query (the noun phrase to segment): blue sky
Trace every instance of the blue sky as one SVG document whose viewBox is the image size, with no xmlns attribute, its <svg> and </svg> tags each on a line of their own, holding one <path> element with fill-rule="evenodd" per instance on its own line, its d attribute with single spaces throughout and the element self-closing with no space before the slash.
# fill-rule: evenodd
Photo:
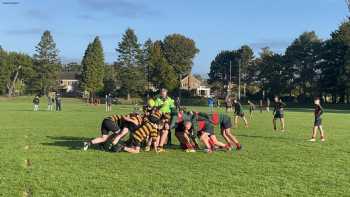
<svg viewBox="0 0 350 197">
<path fill-rule="evenodd" d="M 107 62 L 112 62 L 116 60 L 117 56 L 115 49 L 125 30 L 129 27 L 135 30 L 141 43 L 149 37 L 153 40 L 162 39 L 167 35 L 173 33 L 180 33 L 195 40 L 200 52 L 194 60 L 193 72 L 203 74 L 209 72 L 210 63 L 217 53 L 223 50 L 237 49 L 244 44 L 250 45 L 257 55 L 261 47 L 270 46 L 275 52 L 284 52 L 285 48 L 298 36 L 305 31 L 315 30 L 319 37 L 326 39 L 349 14 L 344 0 L 209 0 L 76 0 L 0 0 L 0 44 L 5 50 L 17 51 L 34 54 L 35 45 L 39 42 L 42 32 L 47 29 L 51 31 L 59 49 L 61 58 L 64 62 L 71 61 L 80 61 L 88 43 L 97 35 L 101 37 Z M 3 4 L 10 1 L 15 1 L 19 4 Z"/>
</svg>

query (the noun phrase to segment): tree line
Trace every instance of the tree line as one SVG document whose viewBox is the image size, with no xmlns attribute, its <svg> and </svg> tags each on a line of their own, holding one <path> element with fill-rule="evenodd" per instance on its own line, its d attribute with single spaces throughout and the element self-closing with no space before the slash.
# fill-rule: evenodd
<svg viewBox="0 0 350 197">
<path fill-rule="evenodd" d="M 125 96 L 129 98 L 132 96 L 142 96 L 151 88 L 166 88 L 171 91 L 179 88 L 180 78 L 190 73 L 193 65 L 193 59 L 199 51 L 196 47 L 195 43 L 192 39 L 180 34 L 172 34 L 168 35 L 162 40 L 154 40 L 148 39 L 144 43 L 140 43 L 133 29 L 128 28 L 125 32 L 120 42 L 116 44 L 116 51 L 118 58 L 111 64 L 105 63 L 103 47 L 100 39 L 97 35 L 92 42 L 88 44 L 83 57 L 81 63 L 76 63 L 62 64 L 59 58 L 59 52 L 50 31 L 45 31 L 42 36 L 40 41 L 35 48 L 35 54 L 32 56 L 22 53 L 6 51 L 0 47 L 0 94 L 6 94 L 10 96 L 27 93 L 44 95 L 51 91 L 58 91 L 59 87 L 58 77 L 60 71 L 73 71 L 77 73 L 80 81 L 80 90 L 89 92 L 92 97 L 98 94 L 113 93 L 119 96 Z"/>
<path fill-rule="evenodd" d="M 313 97 L 322 97 L 326 102 L 337 103 L 350 103 L 350 23 L 348 19 L 340 25 L 334 32 L 332 32 L 329 39 L 325 40 L 320 39 L 314 31 L 303 33 L 291 43 L 283 54 L 273 52 L 269 47 L 261 49 L 259 57 L 255 57 L 253 51 L 249 46 L 245 45 L 236 50 L 228 50 L 220 52 L 211 63 L 208 82 L 217 90 L 223 92 L 228 91 L 223 88 L 231 82 L 237 85 L 239 73 L 241 74 L 241 81 L 246 91 L 246 96 L 261 99 L 267 96 L 271 97 L 275 95 L 283 96 L 290 101 L 308 102 L 312 101 Z M 237 92 L 237 86 L 234 86 L 234 92 Z"/>
</svg>

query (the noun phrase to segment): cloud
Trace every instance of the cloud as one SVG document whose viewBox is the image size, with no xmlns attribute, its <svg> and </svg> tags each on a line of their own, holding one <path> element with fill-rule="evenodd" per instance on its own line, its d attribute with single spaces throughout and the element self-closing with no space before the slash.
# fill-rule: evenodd
<svg viewBox="0 0 350 197">
<path fill-rule="evenodd" d="M 286 49 L 290 44 L 291 43 L 290 41 L 282 40 L 269 40 L 271 41 L 265 40 L 267 41 L 261 41 L 250 43 L 249 46 L 253 48 L 255 50 L 259 50 L 265 47 L 268 47 L 274 50 L 278 51 L 282 51 Z"/>
<path fill-rule="evenodd" d="M 149 16 L 159 15 L 159 12 L 153 10 L 144 4 L 139 2 L 133 1 L 133 2 L 125 0 L 79 0 L 79 3 L 90 11 L 94 12 L 107 13 L 111 15 L 120 17 L 129 18 L 137 18 Z M 94 16 L 84 14 L 79 17 L 84 18 L 88 20 L 94 20 L 99 19 Z"/>
<path fill-rule="evenodd" d="M 29 28 L 25 29 L 19 29 L 5 30 L 5 33 L 11 35 L 27 35 L 40 34 L 44 32 L 44 30 L 40 28 Z"/>
</svg>

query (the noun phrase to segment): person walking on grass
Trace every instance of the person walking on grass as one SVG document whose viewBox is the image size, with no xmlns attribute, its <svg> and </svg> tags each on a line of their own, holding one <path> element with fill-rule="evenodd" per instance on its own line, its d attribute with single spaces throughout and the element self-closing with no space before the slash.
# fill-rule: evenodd
<svg viewBox="0 0 350 197">
<path fill-rule="evenodd" d="M 61 94 L 56 94 L 55 99 L 56 107 L 56 111 L 61 111 L 62 109 L 62 99 L 60 95 Z"/>
<path fill-rule="evenodd" d="M 315 142 L 316 140 L 317 130 L 319 130 L 320 134 L 321 141 L 324 142 L 325 140 L 324 131 L 322 125 L 322 116 L 324 112 L 324 111 L 320 103 L 320 99 L 318 98 L 317 97 L 314 101 L 315 106 L 314 113 L 315 118 L 314 122 L 314 126 L 312 132 L 312 138 L 310 140 L 311 142 Z"/>
<path fill-rule="evenodd" d="M 255 110 L 255 104 L 249 100 L 248 99 L 249 109 L 250 121 L 252 119 L 254 110 Z"/>
<path fill-rule="evenodd" d="M 241 104 L 236 98 L 233 99 L 235 111 L 234 112 L 234 123 L 236 128 L 238 128 L 238 119 L 240 116 L 241 120 L 242 118 L 245 124 L 245 127 L 248 128 L 248 122 L 245 116 L 242 105 Z"/>
<path fill-rule="evenodd" d="M 285 130 L 285 123 L 284 112 L 284 108 L 286 105 L 287 104 L 283 103 L 281 99 L 277 96 L 276 95 L 274 99 L 275 103 L 275 104 L 273 112 L 273 128 L 275 132 L 277 129 L 276 120 L 279 119 L 280 121 L 281 127 L 281 131 L 284 132 Z"/>
<path fill-rule="evenodd" d="M 270 110 L 270 100 L 268 97 L 266 100 L 266 111 L 269 112 Z"/>
<path fill-rule="evenodd" d="M 39 109 L 40 99 L 38 95 L 36 96 L 35 96 L 32 102 L 33 102 L 34 110 L 35 111 L 39 111 Z"/>
<path fill-rule="evenodd" d="M 260 113 L 263 113 L 263 100 L 261 98 L 259 102 Z"/>
</svg>

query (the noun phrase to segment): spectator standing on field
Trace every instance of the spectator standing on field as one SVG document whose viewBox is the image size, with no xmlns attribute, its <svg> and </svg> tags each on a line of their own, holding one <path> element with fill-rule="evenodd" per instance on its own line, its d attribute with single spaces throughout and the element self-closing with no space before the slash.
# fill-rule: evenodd
<svg viewBox="0 0 350 197">
<path fill-rule="evenodd" d="M 175 103 L 176 108 L 179 112 L 181 107 L 181 102 L 180 97 L 177 97 Z"/>
<path fill-rule="evenodd" d="M 267 98 L 266 103 L 266 111 L 269 112 L 270 104 L 270 100 L 271 99 Z"/>
<path fill-rule="evenodd" d="M 50 96 L 47 97 L 48 101 L 48 106 L 47 111 L 53 111 L 53 105 L 54 99 Z"/>
<path fill-rule="evenodd" d="M 212 112 L 213 112 L 214 103 L 214 99 L 210 97 L 208 99 L 208 103 L 209 111 Z"/>
<path fill-rule="evenodd" d="M 226 98 L 225 98 L 226 112 L 228 112 L 232 111 L 232 103 L 231 99 L 229 95 L 228 94 Z"/>
<path fill-rule="evenodd" d="M 34 110 L 34 111 L 38 111 L 39 110 L 39 106 L 40 102 L 39 96 L 35 96 L 33 100 Z"/>
<path fill-rule="evenodd" d="M 61 101 L 62 103 L 61 99 L 62 101 L 60 94 L 56 94 L 55 100 L 56 106 L 56 111 L 61 111 L 62 109 L 62 104 Z"/>
<path fill-rule="evenodd" d="M 216 100 L 217 108 L 220 108 L 220 99 L 218 97 Z"/>
<path fill-rule="evenodd" d="M 106 110 L 107 112 L 111 112 L 112 110 L 112 105 L 113 99 L 111 94 L 109 93 L 110 94 L 106 95 Z"/>
</svg>

